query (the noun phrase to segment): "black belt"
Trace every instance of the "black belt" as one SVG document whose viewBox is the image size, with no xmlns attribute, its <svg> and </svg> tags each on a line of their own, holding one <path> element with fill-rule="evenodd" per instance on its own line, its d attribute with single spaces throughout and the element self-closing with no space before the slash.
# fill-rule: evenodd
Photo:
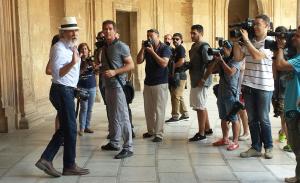
<svg viewBox="0 0 300 183">
<path fill-rule="evenodd" d="M 56 87 L 60 87 L 72 89 L 76 89 L 73 87 L 64 85 L 55 83 L 52 83 L 52 86 Z"/>
</svg>

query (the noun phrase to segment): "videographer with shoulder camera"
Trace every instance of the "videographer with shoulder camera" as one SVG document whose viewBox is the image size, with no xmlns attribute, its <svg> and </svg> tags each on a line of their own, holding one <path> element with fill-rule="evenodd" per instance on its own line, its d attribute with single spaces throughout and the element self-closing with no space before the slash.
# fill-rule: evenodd
<svg viewBox="0 0 300 183">
<path fill-rule="evenodd" d="M 190 100 L 190 106 L 197 112 L 199 131 L 193 137 L 188 140 L 191 141 L 197 141 L 206 140 L 206 131 L 205 129 L 209 128 L 208 133 L 212 133 L 212 131 L 209 127 L 209 122 L 207 108 L 206 106 L 208 90 L 212 83 L 212 79 L 211 74 L 207 69 L 208 64 L 212 59 L 213 57 L 208 55 L 209 44 L 203 41 L 203 36 L 204 30 L 202 25 L 197 25 L 191 26 L 191 38 L 194 43 L 191 48 L 189 52 L 190 60 L 190 70 L 189 68 L 190 74 L 191 83 Z"/>
<path fill-rule="evenodd" d="M 240 123 L 236 112 L 235 114 L 231 114 L 234 109 L 237 112 L 240 110 L 235 105 L 238 100 L 239 102 L 239 79 L 241 66 L 241 62 L 237 62 L 233 60 L 233 55 L 232 51 L 233 49 L 232 44 L 228 41 L 223 41 L 224 43 L 221 49 L 222 49 L 224 55 L 223 56 L 219 53 L 214 56 L 214 60 L 218 62 L 216 66 L 220 77 L 217 97 L 217 102 L 219 114 L 221 121 L 221 125 L 223 136 L 223 138 L 213 143 L 214 146 L 221 146 L 228 145 L 227 150 L 231 151 L 239 148 L 238 140 L 240 128 Z M 230 143 L 229 138 L 229 122 L 232 122 L 233 141 L 234 142 Z"/>
<path fill-rule="evenodd" d="M 188 119 L 189 117 L 188 111 L 185 104 L 183 96 L 184 89 L 186 85 L 187 76 L 185 72 L 186 68 L 183 68 L 185 63 L 185 54 L 186 52 L 184 47 L 182 46 L 183 40 L 182 34 L 178 33 L 174 33 L 172 39 L 175 47 L 174 51 L 172 55 L 172 60 L 171 58 L 168 64 L 172 66 L 169 69 L 169 86 L 171 98 L 172 110 L 171 115 L 172 113 L 172 117 L 165 122 L 175 122 L 181 120 Z"/>
<path fill-rule="evenodd" d="M 83 136 L 84 133 L 93 133 L 93 130 L 90 129 L 90 123 L 92 114 L 92 110 L 94 103 L 96 95 L 96 76 L 95 78 L 96 67 L 97 67 L 94 61 L 94 57 L 90 56 L 90 50 L 87 44 L 88 43 L 82 43 L 78 46 L 78 50 L 81 56 L 80 75 L 79 77 L 78 88 L 83 89 L 88 92 L 88 98 L 85 100 L 80 99 L 80 105 L 79 120 L 80 128 L 79 133 L 78 131 L 79 136 Z"/>
<path fill-rule="evenodd" d="M 168 96 L 168 68 L 167 68 L 171 52 L 170 48 L 159 40 L 159 32 L 155 29 L 151 29 L 147 31 L 147 40 L 142 42 L 142 46 L 137 56 L 137 64 L 142 64 L 146 59 L 146 64 L 145 69 L 146 75 L 144 83 L 144 104 L 145 114 L 147 126 L 147 132 L 143 134 L 143 138 L 150 138 L 154 136 L 152 142 L 161 142 L 163 138 L 163 129 L 165 118 L 165 112 Z"/>
<path fill-rule="evenodd" d="M 288 76 L 288 72 L 286 71 L 281 71 L 277 69 L 276 68 L 274 63 L 273 61 L 273 66 L 274 86 L 274 90 L 272 98 L 272 103 L 274 111 L 274 117 L 280 117 L 281 121 L 281 128 L 278 133 L 278 136 L 279 142 L 288 144 L 283 147 L 284 152 L 285 151 L 292 152 L 292 150 L 287 138 L 288 134 L 284 115 L 284 100 L 285 96 L 284 96 L 286 85 L 286 77 Z M 271 50 L 276 52 L 278 50 L 277 47 L 277 39 L 278 35 L 283 35 L 289 33 L 288 29 L 283 26 L 280 26 L 275 29 L 275 32 L 268 32 L 268 36 L 270 34 L 275 34 L 276 41 L 272 40 L 273 41 L 267 41 L 265 45 L 265 47 L 270 47 Z M 288 59 L 288 54 L 291 50 L 289 48 L 285 48 L 284 51 L 285 59 Z M 273 57 L 274 61 L 275 57 Z"/>
<path fill-rule="evenodd" d="M 121 159 L 129 157 L 133 155 L 133 149 L 132 134 L 129 116 L 128 105 L 127 106 L 126 96 L 123 88 L 126 83 L 127 72 L 133 69 L 134 65 L 130 52 L 129 47 L 124 43 L 117 39 L 116 36 L 117 27 L 115 22 L 111 20 L 107 20 L 102 23 L 102 29 L 105 36 L 106 43 L 102 48 L 101 60 L 101 65 L 100 72 L 102 73 L 104 80 L 105 96 L 105 100 L 106 104 L 109 123 L 109 129 L 110 141 L 108 144 L 101 146 L 101 150 L 112 151 L 118 151 L 121 138 L 122 136 L 124 142 L 122 151 L 114 157 L 117 159 Z"/>
<path fill-rule="evenodd" d="M 271 22 L 267 15 L 259 15 L 255 17 L 253 28 L 254 35 L 249 38 L 248 30 L 242 29 L 240 30 L 242 37 L 243 46 L 240 46 L 240 42 L 234 39 L 234 60 L 241 61 L 245 58 L 246 65 L 242 87 L 242 91 L 244 95 L 246 111 L 247 111 L 249 120 L 249 125 L 252 143 L 250 149 L 240 154 L 241 158 L 256 157 L 262 156 L 261 150 L 264 143 L 265 153 L 265 158 L 269 159 L 273 158 L 272 150 L 273 146 L 271 127 L 269 116 L 272 93 L 274 89 L 274 85 L 272 67 L 272 62 L 273 52 L 269 49 L 264 49 L 265 39 L 273 39 L 267 36 L 267 32 L 270 27 Z"/>
<path fill-rule="evenodd" d="M 75 88 L 77 85 L 79 77 L 80 63 L 80 59 L 77 47 L 78 30 L 76 18 L 74 17 L 64 17 L 60 28 L 59 29 L 61 37 L 60 41 L 55 44 L 51 49 L 50 55 L 50 59 L 52 66 L 52 85 L 50 91 L 50 100 L 51 102 L 58 112 L 60 127 L 54 134 L 52 138 L 40 159 L 35 165 L 47 174 L 54 177 L 60 177 L 61 173 L 54 168 L 52 162 L 62 143 L 64 143 L 63 168 L 62 175 L 84 175 L 89 173 L 88 169 L 78 167 L 75 162 L 76 152 L 76 145 L 77 129 L 75 113 L 74 92 Z"/>
<path fill-rule="evenodd" d="M 296 163 L 297 161 L 296 170 L 296 177 L 286 178 L 285 182 L 295 183 L 294 182 L 300 183 L 300 121 L 300 114 L 299 116 L 300 108 L 298 102 L 299 102 L 300 92 L 300 27 L 298 27 L 297 31 L 292 39 L 292 45 L 297 51 L 296 55 L 292 58 L 286 61 L 284 57 L 284 49 L 286 44 L 286 40 L 281 38 L 277 38 L 277 43 L 278 51 L 275 52 L 275 65 L 277 70 L 284 71 L 288 71 L 289 73 L 287 77 L 287 81 L 285 93 L 284 108 L 285 117 L 286 123 L 288 130 L 288 139 L 292 149 L 296 157 Z"/>
</svg>

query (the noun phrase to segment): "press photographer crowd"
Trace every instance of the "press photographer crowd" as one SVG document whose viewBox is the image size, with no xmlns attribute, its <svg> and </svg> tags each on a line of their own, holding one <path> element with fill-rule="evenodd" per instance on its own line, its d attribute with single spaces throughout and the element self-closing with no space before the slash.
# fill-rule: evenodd
<svg viewBox="0 0 300 183">
<path fill-rule="evenodd" d="M 186 51 L 183 45 L 183 37 L 181 33 L 168 34 L 163 37 L 165 41 L 160 41 L 161 35 L 157 29 L 149 29 L 145 34 L 146 39 L 141 42 L 141 47 L 135 60 L 137 64 L 145 64 L 145 75 L 143 96 L 145 116 L 147 131 L 143 134 L 143 138 L 151 138 L 154 143 L 163 142 L 164 132 L 164 124 L 188 120 L 190 116 L 183 95 L 187 85 L 188 75 L 190 80 L 190 106 L 197 114 L 198 132 L 187 141 L 191 142 L 202 141 L 214 133 L 210 125 L 207 104 L 208 97 L 212 83 L 212 75 L 216 73 L 219 77 L 219 83 L 213 86 L 213 92 L 217 99 L 217 108 L 221 121 L 222 137 L 211 144 L 215 146 L 226 146 L 227 151 L 233 151 L 239 149 L 239 141 L 246 141 L 251 139 L 251 147 L 247 150 L 240 153 L 240 158 L 261 157 L 268 159 L 273 159 L 273 141 L 269 116 L 271 102 L 274 110 L 274 117 L 279 117 L 281 121 L 281 128 L 279 132 L 279 141 L 286 144 L 282 150 L 295 153 L 297 163 L 295 177 L 285 178 L 285 182 L 300 182 L 300 114 L 300 26 L 296 29 L 288 29 L 282 25 L 273 30 L 272 23 L 267 15 L 262 14 L 240 23 L 229 26 L 229 40 L 217 36 L 218 48 L 213 48 L 205 41 L 204 26 L 197 24 L 190 27 L 190 38 L 193 43 L 189 51 L 189 62 L 186 57 Z M 82 175 L 89 174 L 89 170 L 78 166 L 75 161 L 76 153 L 76 141 L 77 135 L 82 136 L 86 133 L 94 133 L 90 125 L 96 93 L 96 77 L 99 77 L 99 87 L 105 105 L 108 122 L 108 135 L 109 143 L 100 147 L 104 151 L 120 151 L 114 158 L 121 159 L 133 156 L 133 143 L 134 133 L 130 106 L 134 98 L 134 89 L 128 72 L 132 71 L 135 65 L 128 46 L 120 40 L 115 21 L 107 20 L 102 23 L 102 31 L 98 33 L 95 51 L 91 51 L 87 43 L 78 44 L 79 28 L 75 17 L 64 17 L 59 30 L 59 34 L 53 38 L 49 61 L 45 72 L 53 77 L 50 92 L 50 100 L 57 112 L 55 133 L 38 161 L 35 165 L 47 174 L 56 177 L 63 175 Z M 53 166 L 52 162 L 62 144 L 64 149 L 63 172 L 57 171 Z M 170 119 L 165 120 L 165 115 L 169 93 L 171 97 L 172 110 Z M 79 130 L 76 121 L 78 113 Z M 231 126 L 232 136 L 228 135 Z"/>
</svg>

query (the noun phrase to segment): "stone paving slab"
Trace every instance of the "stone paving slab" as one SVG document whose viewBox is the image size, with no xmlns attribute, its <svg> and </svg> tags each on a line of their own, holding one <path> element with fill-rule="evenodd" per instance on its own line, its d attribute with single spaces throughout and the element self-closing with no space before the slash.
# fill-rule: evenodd
<svg viewBox="0 0 300 183">
<path fill-rule="evenodd" d="M 220 147 L 213 147 L 211 143 L 221 137 L 220 120 L 219 122 L 216 106 L 216 101 L 210 92 L 208 107 L 211 126 L 214 131 L 213 136 L 209 136 L 207 140 L 203 142 L 188 142 L 188 138 L 194 135 L 198 129 L 196 112 L 189 110 L 191 119 L 187 120 L 165 125 L 165 134 L 163 142 L 159 143 L 154 143 L 149 139 L 143 139 L 142 135 L 146 130 L 143 106 L 142 94 L 137 92 L 135 102 L 131 106 L 133 113 L 136 137 L 134 140 L 134 156 L 124 160 L 117 160 L 112 158 L 119 152 L 106 152 L 101 150 L 100 146 L 107 143 L 107 122 L 105 108 L 102 103 L 95 103 L 91 125 L 95 132 L 94 134 L 86 134 L 81 137 L 77 136 L 77 157 L 76 162 L 81 166 L 89 168 L 91 172 L 89 175 L 81 176 L 64 176 L 60 178 L 52 178 L 46 175 L 34 166 L 53 134 L 54 128 L 54 114 L 50 114 L 45 118 L 50 120 L 29 130 L 20 130 L 7 134 L 0 134 L 0 183 L 13 183 L 18 182 L 27 183 L 50 183 L 54 182 L 73 183 L 203 183 L 243 183 L 251 182 L 260 183 L 283 182 L 284 177 L 293 176 L 295 167 L 295 156 L 291 153 L 283 152 L 282 148 L 284 144 L 279 143 L 277 139 L 277 135 L 280 125 L 280 120 L 271 116 L 274 145 L 274 159 L 268 160 L 262 158 L 255 158 L 243 159 L 239 157 L 240 152 L 247 150 L 250 147 L 251 141 L 240 142 L 240 148 L 235 151 L 227 151 L 226 146 Z M 53 164 L 60 171 L 62 171 L 63 147 L 62 147 L 55 158 Z M 170 99 L 169 97 L 166 119 L 170 118 Z M 188 92 L 186 92 L 186 101 L 188 101 Z"/>
</svg>

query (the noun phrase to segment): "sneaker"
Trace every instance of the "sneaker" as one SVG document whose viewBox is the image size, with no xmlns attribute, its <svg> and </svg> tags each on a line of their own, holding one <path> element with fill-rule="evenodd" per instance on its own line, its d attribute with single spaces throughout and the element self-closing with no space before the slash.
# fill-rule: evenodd
<svg viewBox="0 0 300 183">
<path fill-rule="evenodd" d="M 279 134 L 278 138 L 280 143 L 282 143 L 286 142 L 286 136 L 281 129 L 280 131 L 279 129 L 278 136 Z"/>
<path fill-rule="evenodd" d="M 284 181 L 288 183 L 297 183 L 298 179 L 297 177 L 288 177 L 290 178 L 285 178 Z"/>
<path fill-rule="evenodd" d="M 153 135 L 147 132 L 143 134 L 143 138 L 151 138 Z"/>
<path fill-rule="evenodd" d="M 185 115 L 181 115 L 179 119 L 180 120 L 185 120 L 189 119 L 189 116 Z"/>
<path fill-rule="evenodd" d="M 265 149 L 265 159 L 272 159 L 273 158 L 272 149 L 273 148 L 268 148 L 270 149 Z"/>
<path fill-rule="evenodd" d="M 257 151 L 252 147 L 251 148 L 244 152 L 240 153 L 240 157 L 245 158 L 254 157 L 258 157 L 262 156 L 262 153 Z"/>
<path fill-rule="evenodd" d="M 203 136 L 199 134 L 201 133 L 197 133 L 194 135 L 195 136 L 189 139 L 190 142 L 196 141 L 199 141 L 206 140 L 206 136 L 205 135 Z"/>
<path fill-rule="evenodd" d="M 81 131 L 81 129 L 78 133 L 79 136 L 83 136 L 84 135 L 84 131 Z"/>
<path fill-rule="evenodd" d="M 84 133 L 94 133 L 94 131 L 88 128 L 87 127 L 84 131 Z"/>
<path fill-rule="evenodd" d="M 168 123 L 171 122 L 176 122 L 180 120 L 177 118 L 172 117 L 164 122 Z"/>
<path fill-rule="evenodd" d="M 213 134 L 213 130 L 211 129 L 207 129 L 209 130 L 205 130 L 205 135 L 212 135 Z"/>
<path fill-rule="evenodd" d="M 283 147 L 283 150 L 287 152 L 293 152 L 293 151 L 290 145 L 288 143 L 287 145 Z"/>
<path fill-rule="evenodd" d="M 239 136 L 238 140 L 241 141 L 246 141 L 250 139 L 250 134 L 246 135 Z"/>
<path fill-rule="evenodd" d="M 102 146 L 101 145 L 101 149 L 107 151 L 118 151 L 121 149 L 117 147 L 115 147 L 110 143 L 107 144 Z"/>
<path fill-rule="evenodd" d="M 125 149 L 123 149 L 123 150 L 113 158 L 118 159 L 122 159 L 133 156 L 133 152 Z"/>
<path fill-rule="evenodd" d="M 162 142 L 162 138 L 158 137 L 156 137 L 151 141 L 154 142 Z"/>
<path fill-rule="evenodd" d="M 235 150 L 239 148 L 239 144 L 237 143 L 231 143 L 228 147 L 227 145 L 227 150 L 230 151 L 231 151 Z"/>
<path fill-rule="evenodd" d="M 229 140 L 221 139 L 219 139 L 219 140 L 213 143 L 212 145 L 215 146 L 220 146 L 229 145 Z"/>
</svg>

